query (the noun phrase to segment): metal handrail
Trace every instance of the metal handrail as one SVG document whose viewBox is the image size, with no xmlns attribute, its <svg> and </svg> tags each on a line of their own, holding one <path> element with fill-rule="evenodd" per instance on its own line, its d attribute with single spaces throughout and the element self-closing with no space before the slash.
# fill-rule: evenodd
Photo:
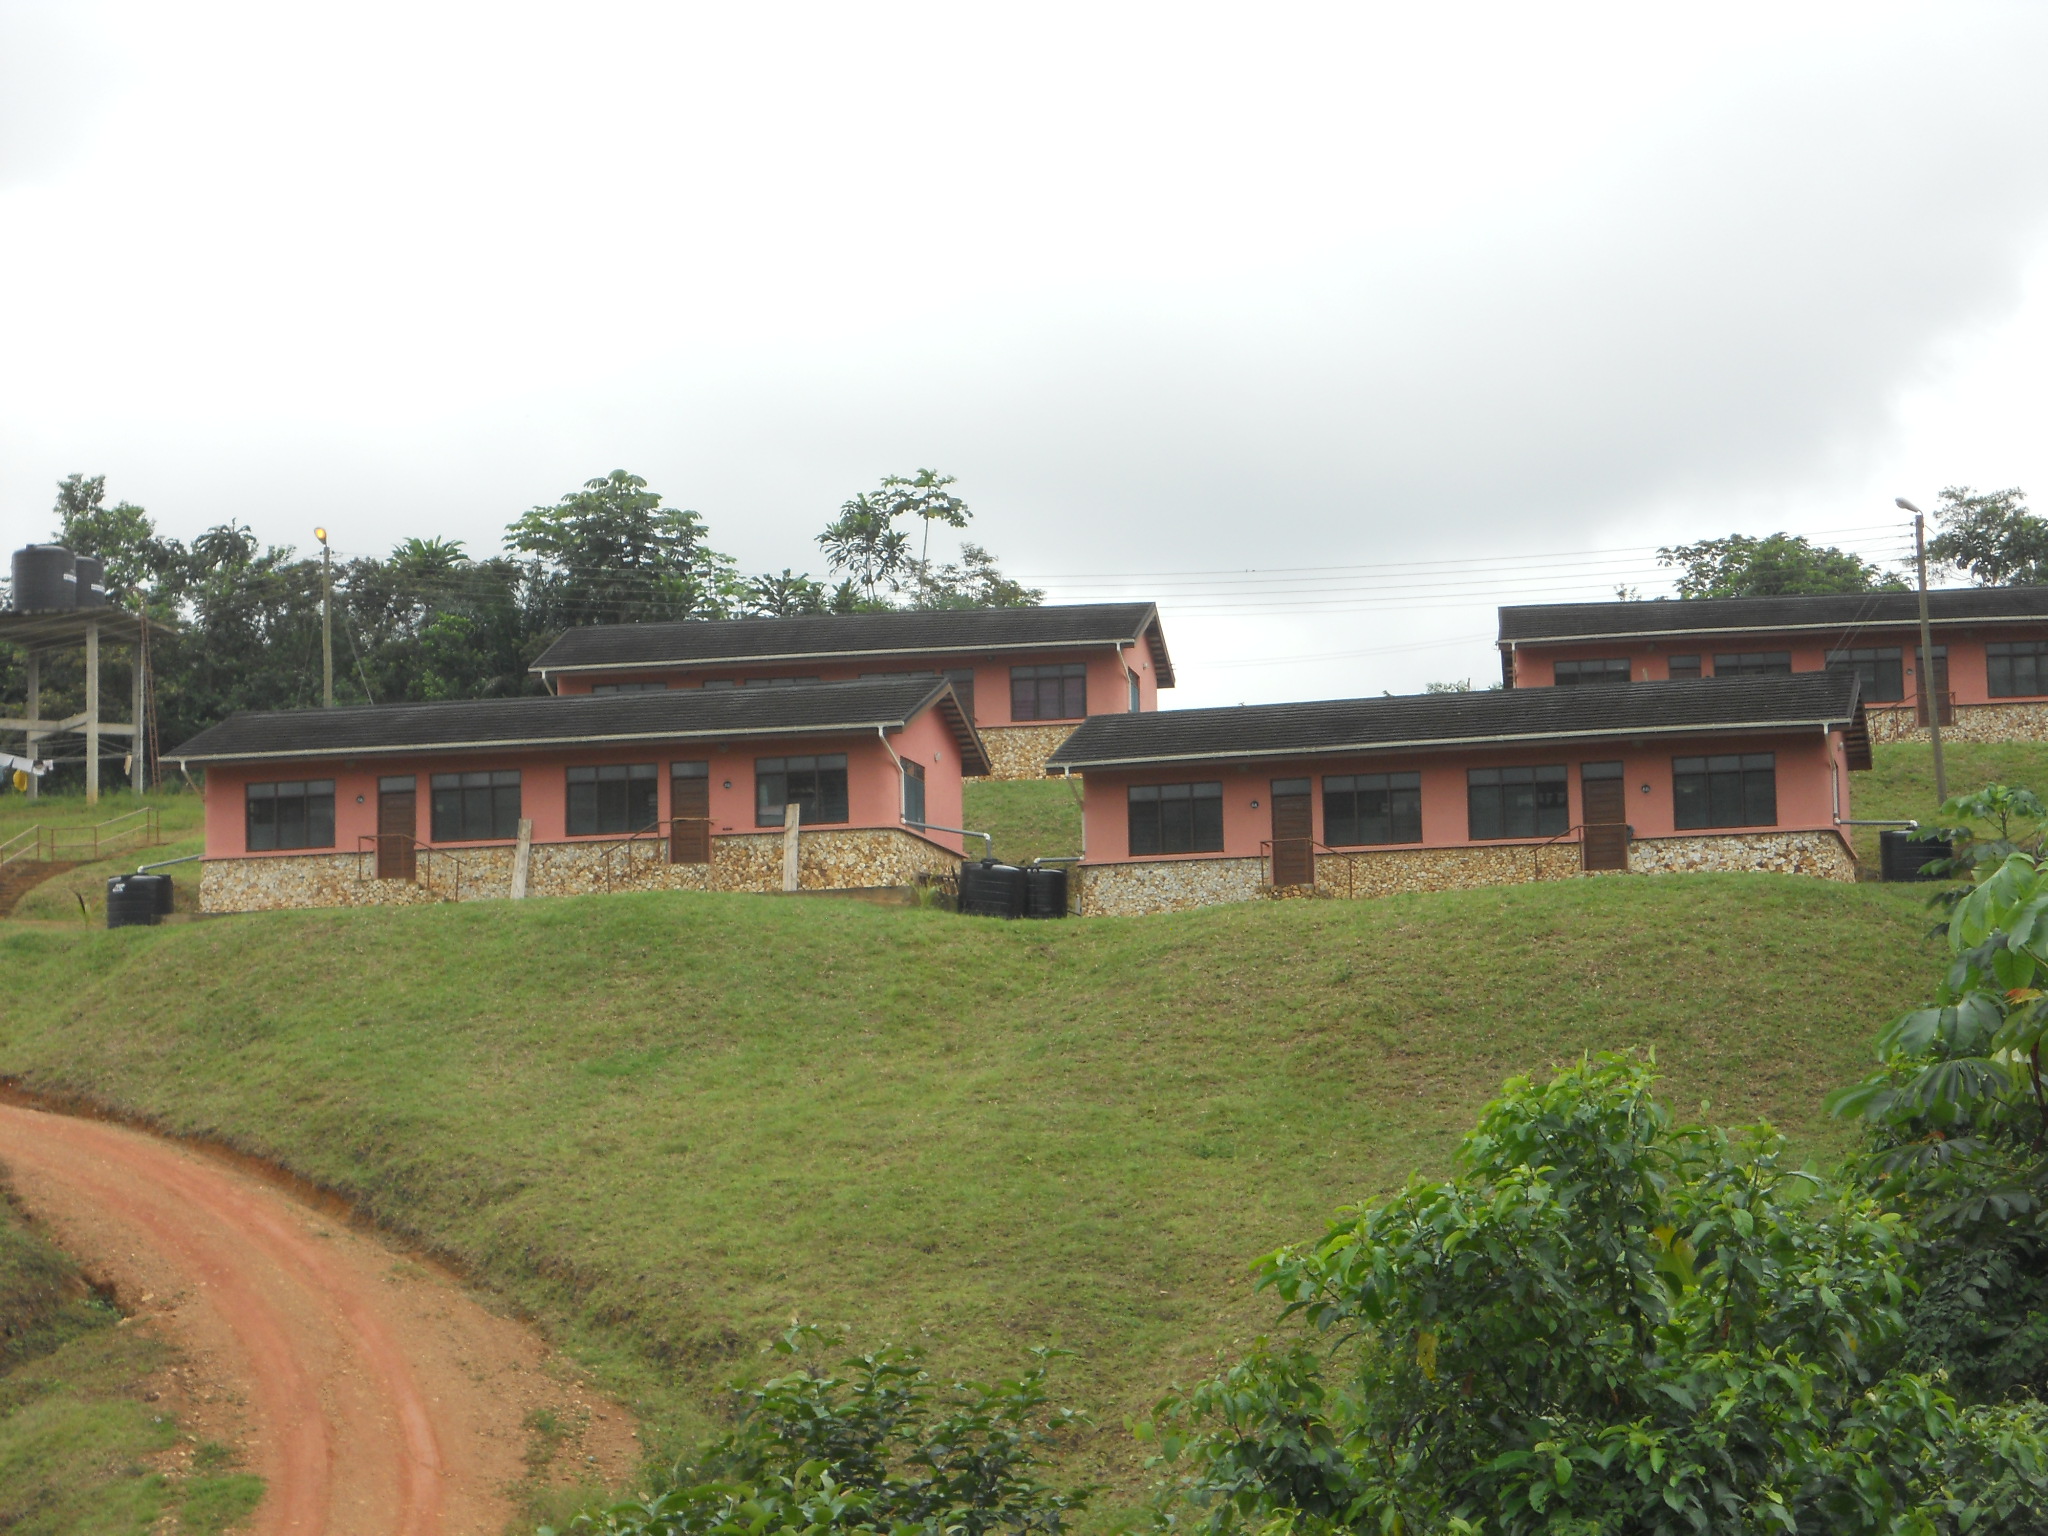
<svg viewBox="0 0 2048 1536">
<path fill-rule="evenodd" d="M 595 845 L 583 844 L 587 847 L 596 846 L 600 854 L 606 893 L 612 892 L 614 880 L 611 859 L 615 852 L 631 848 L 643 841 L 653 843 L 658 847 L 663 846 L 657 839 L 671 838 L 674 820 L 708 820 L 708 818 L 668 818 L 656 822 L 609 842 Z M 631 856 L 628 852 L 628 866 L 630 870 Z M 665 855 L 662 862 L 669 862 Z"/>
<path fill-rule="evenodd" d="M 90 851 L 76 862 L 95 862 L 114 851 L 112 844 L 131 837 L 140 837 L 142 846 L 153 846 L 162 842 L 159 808 L 147 806 L 82 828 L 39 824 L 25 829 L 0 846 L 0 867 L 24 858 L 53 862 L 66 850 L 64 845 L 90 839 Z M 140 817 L 140 824 L 123 828 L 121 823 L 134 822 Z M 26 840 L 29 846 L 15 847 Z"/>
<path fill-rule="evenodd" d="M 463 861 L 457 851 L 433 846 L 412 834 L 398 833 L 363 833 L 357 835 L 357 880 L 377 877 L 364 875 L 364 860 L 366 855 L 374 859 L 379 850 L 376 846 L 384 838 L 402 839 L 411 844 L 414 857 L 413 882 L 432 893 L 441 894 L 438 888 L 439 877 L 434 872 L 439 860 L 453 866 L 454 881 L 449 899 L 459 900 L 463 879 Z M 365 843 L 373 845 L 366 849 Z"/>
<path fill-rule="evenodd" d="M 1311 847 L 1311 860 L 1312 886 L 1315 872 L 1315 854 L 1317 850 L 1335 856 L 1344 856 L 1348 850 L 1339 850 L 1312 838 L 1300 839 L 1277 839 L 1270 838 L 1261 840 L 1262 883 L 1271 886 L 1270 857 L 1269 850 L 1276 841 L 1307 841 Z M 1346 856 L 1345 866 L 1347 876 L 1347 899 L 1355 897 L 1355 860 Z"/>
</svg>

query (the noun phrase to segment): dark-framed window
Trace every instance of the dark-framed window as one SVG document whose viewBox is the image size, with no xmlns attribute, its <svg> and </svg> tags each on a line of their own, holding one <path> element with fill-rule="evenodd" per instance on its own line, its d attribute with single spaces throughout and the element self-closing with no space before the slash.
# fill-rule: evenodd
<svg viewBox="0 0 2048 1536">
<path fill-rule="evenodd" d="M 756 760 L 756 826 L 783 826 L 786 805 L 793 803 L 800 807 L 799 824 L 848 822 L 849 818 L 847 756 L 841 753 Z"/>
<path fill-rule="evenodd" d="M 1626 658 L 1601 658 L 1582 660 L 1560 660 L 1554 664 L 1554 680 L 1557 685 L 1565 686 L 1622 683 L 1631 682 L 1631 662 Z"/>
<path fill-rule="evenodd" d="M 1014 721 L 1080 719 L 1086 716 L 1086 666 L 1082 663 L 1011 667 L 1011 716 Z"/>
<path fill-rule="evenodd" d="M 1471 840 L 1560 836 L 1569 829 L 1568 777 L 1565 765 L 1468 770 L 1468 827 Z"/>
<path fill-rule="evenodd" d="M 246 825 L 245 847 L 249 852 L 333 847 L 335 839 L 334 780 L 251 783 L 245 789 Z"/>
<path fill-rule="evenodd" d="M 1791 658 L 1789 651 L 1715 654 L 1713 662 L 1714 675 L 1718 677 L 1790 675 L 1792 671 Z"/>
<path fill-rule="evenodd" d="M 614 694 L 656 691 L 667 691 L 668 683 L 661 681 L 640 681 L 597 684 L 593 685 L 590 691 L 594 694 Z"/>
<path fill-rule="evenodd" d="M 1133 713 L 1141 712 L 1141 687 L 1138 674 L 1127 672 L 1128 700 L 1128 712 Z"/>
<path fill-rule="evenodd" d="M 1671 680 L 1693 680 L 1701 677 L 1701 657 L 1697 654 L 1673 654 L 1668 658 L 1667 675 Z"/>
<path fill-rule="evenodd" d="M 2013 641 L 2009 642 L 1991 642 L 1986 645 L 1987 693 L 1993 697 L 2033 696 L 2048 693 L 2048 641 Z"/>
<path fill-rule="evenodd" d="M 655 763 L 581 766 L 567 768 L 567 829 L 568 836 L 631 833 L 651 828 L 658 823 L 658 783 Z"/>
<path fill-rule="evenodd" d="M 1418 842 L 1422 840 L 1419 773 L 1369 774 L 1323 777 L 1324 840 L 1330 847 Z"/>
<path fill-rule="evenodd" d="M 1128 793 L 1128 845 L 1131 856 L 1223 851 L 1224 844 L 1221 782 L 1130 786 Z"/>
<path fill-rule="evenodd" d="M 516 769 L 435 774 L 430 779 L 432 841 L 439 842 L 509 839 L 517 836 L 517 824 L 521 816 L 521 775 Z"/>
<path fill-rule="evenodd" d="M 1861 681 L 1860 697 L 1866 702 L 1900 701 L 1905 698 L 1902 647 L 1853 648 L 1829 652 L 1826 659 L 1829 670 L 1855 671 Z"/>
<path fill-rule="evenodd" d="M 907 824 L 923 827 L 926 817 L 926 779 L 923 765 L 906 759 L 903 763 L 903 819 Z"/>
<path fill-rule="evenodd" d="M 1679 830 L 1748 826 L 1773 826 L 1777 821 L 1775 786 L 1775 757 L 1773 753 L 1749 753 L 1673 759 L 1674 826 Z"/>
</svg>

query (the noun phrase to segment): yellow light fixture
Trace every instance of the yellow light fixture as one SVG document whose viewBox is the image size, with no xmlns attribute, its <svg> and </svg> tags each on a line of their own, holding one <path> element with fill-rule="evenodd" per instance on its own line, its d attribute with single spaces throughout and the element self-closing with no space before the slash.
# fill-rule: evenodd
<svg viewBox="0 0 2048 1536">
<path fill-rule="evenodd" d="M 316 539 L 324 545 L 327 543 L 327 531 L 322 527 L 317 527 L 315 530 Z"/>
</svg>

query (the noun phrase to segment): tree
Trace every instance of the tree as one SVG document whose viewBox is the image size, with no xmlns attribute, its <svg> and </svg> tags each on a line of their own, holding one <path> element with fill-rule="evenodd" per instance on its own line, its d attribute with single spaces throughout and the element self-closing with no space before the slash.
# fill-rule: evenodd
<svg viewBox="0 0 2048 1536">
<path fill-rule="evenodd" d="M 788 617 L 815 615 L 827 611 L 829 595 L 825 587 L 805 574 L 793 574 L 786 566 L 779 575 L 762 575 L 747 582 L 742 611 L 751 616 Z"/>
<path fill-rule="evenodd" d="M 1967 574 L 1981 586 L 2048 583 L 2048 521 L 2029 513 L 2023 491 L 2016 487 L 1981 495 L 1965 485 L 1944 488 L 1933 516 L 1941 531 L 1927 542 L 1929 561 Z"/>
<path fill-rule="evenodd" d="M 1682 599 L 1847 593 L 1905 589 L 1903 580 L 1847 551 L 1816 547 L 1804 537 L 1777 533 L 1759 538 L 1738 534 L 1658 550 L 1659 565 L 1678 568 L 1677 595 Z"/>
<path fill-rule="evenodd" d="M 891 521 L 907 515 L 919 518 L 924 525 L 918 565 L 928 566 L 930 530 L 935 521 L 956 529 L 965 529 L 973 516 L 965 501 L 944 489 L 956 482 L 956 477 L 941 474 L 931 469 L 921 467 L 913 477 L 890 475 L 883 478 L 878 499 L 882 509 Z"/>
<path fill-rule="evenodd" d="M 1297 1331 L 1192 1391 L 1169 1396 L 1147 1434 L 1182 1476 L 1159 1512 L 1163 1524 L 1222 1531 L 1463 1533 L 1467 1536 L 1675 1536 L 1686 1532 L 2031 1532 L 2048 1506 L 2048 1412 L 2038 1403 L 1960 1405 L 1938 1380 L 1898 1369 L 1911 1232 L 1872 1196 L 1797 1169 L 1767 1126 L 1736 1135 L 1673 1124 L 1640 1061 L 1609 1055 L 1558 1074 L 1548 1084 L 1512 1079 L 1463 1144 L 1452 1180 L 1424 1182 L 1340 1216 L 1314 1247 L 1283 1249 L 1260 1264 L 1260 1284 L 1279 1295 Z"/>
<path fill-rule="evenodd" d="M 505 545 L 529 558 L 528 600 L 532 618 L 540 628 L 650 620 L 724 617 L 729 610 L 737 587 L 730 559 L 708 548 L 705 520 L 695 511 L 667 507 L 640 476 L 616 469 L 609 476 L 590 480 L 552 505 L 534 507 L 508 527 Z"/>
<path fill-rule="evenodd" d="M 143 588 L 163 576 L 179 555 L 177 547 L 158 538 L 153 522 L 143 507 L 124 501 L 110 507 L 105 504 L 105 475 L 89 477 L 74 473 L 59 483 L 54 509 L 60 520 L 51 540 L 77 554 L 91 555 L 105 562 L 109 598 L 124 606 Z"/>
<path fill-rule="evenodd" d="M 887 607 L 885 598 L 899 590 L 911 565 L 908 535 L 892 527 L 893 509 L 881 495 L 863 494 L 844 503 L 837 518 L 816 538 L 834 572 L 844 572 L 859 589 L 865 606 Z"/>
<path fill-rule="evenodd" d="M 996 558 L 981 546 L 968 541 L 962 545 L 960 562 L 935 567 L 921 561 L 917 568 L 912 606 L 919 609 L 959 609 L 1037 606 L 1044 598 L 1042 589 L 1029 588 L 1001 574 Z"/>
<path fill-rule="evenodd" d="M 941 1389 L 916 1350 L 886 1347 L 842 1361 L 837 1371 L 806 1363 L 755 1386 L 734 1388 L 740 1400 L 739 1427 L 688 1464 L 679 1465 L 648 1496 L 579 1515 L 569 1529 L 625 1536 L 771 1536 L 775 1533 L 887 1532 L 894 1536 L 1058 1536 L 1085 1507 L 1092 1489 L 1055 1490 L 1039 1480 L 1047 1452 L 1082 1420 L 1073 1411 L 1050 1406 L 1047 1383 L 1051 1360 L 1064 1351 L 1033 1349 L 1034 1364 L 1017 1377 L 991 1384 L 958 1382 Z M 774 1342 L 788 1356 L 840 1342 L 799 1324 Z"/>
</svg>

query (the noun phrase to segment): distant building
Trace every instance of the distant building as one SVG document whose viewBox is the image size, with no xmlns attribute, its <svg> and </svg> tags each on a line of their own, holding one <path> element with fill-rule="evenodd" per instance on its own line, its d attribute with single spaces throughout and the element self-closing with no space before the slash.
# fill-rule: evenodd
<svg viewBox="0 0 2048 1536">
<path fill-rule="evenodd" d="M 1765 870 L 1853 880 L 1857 865 L 1838 823 L 1850 815 L 1848 773 L 1871 765 L 1857 675 L 1823 669 L 1809 674 L 1643 682 L 1624 688 L 1541 688 L 1253 706 L 1090 718 L 1051 757 L 1049 771 L 1084 775 L 1085 853 L 1078 871 L 1081 911 L 1101 915 L 1140 914 L 1310 890 L 1341 897 L 1502 884 L 1604 871 Z"/>
<path fill-rule="evenodd" d="M 1930 692 L 1949 737 L 1972 741 L 2048 741 L 2048 586 L 1938 590 L 1928 594 L 1934 649 L 1931 688 L 1922 689 L 1917 594 L 1901 592 L 1837 595 L 1508 606 L 1498 610 L 1503 680 L 1510 687 L 1579 686 L 1692 678 L 1784 675 L 1834 669 L 1859 675 L 1873 741 L 1925 739 Z"/>
<path fill-rule="evenodd" d="M 895 676 L 943 677 L 952 682 L 984 742 L 994 778 L 1040 777 L 1046 758 L 1086 715 L 1155 711 L 1160 690 L 1174 687 L 1174 671 L 1155 604 L 1137 602 L 970 610 L 900 611 L 848 615 L 588 626 L 567 630 L 532 666 L 552 691 L 564 695 L 642 690 L 719 689 Z"/>
</svg>

